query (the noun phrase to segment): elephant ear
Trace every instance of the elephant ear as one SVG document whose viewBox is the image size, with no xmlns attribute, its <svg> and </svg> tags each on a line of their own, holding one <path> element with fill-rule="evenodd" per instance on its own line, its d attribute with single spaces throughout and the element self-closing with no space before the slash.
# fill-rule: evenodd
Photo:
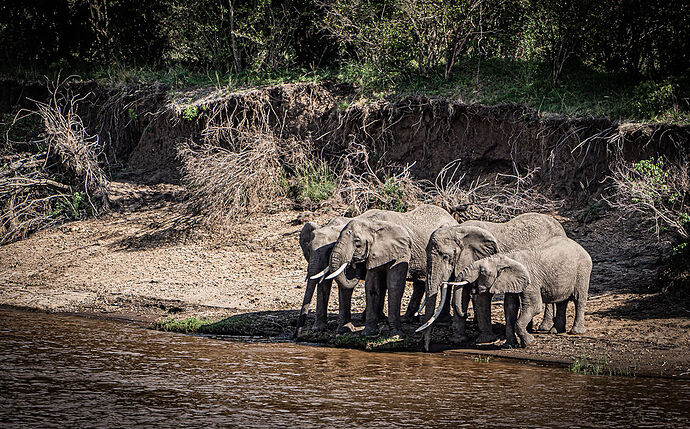
<svg viewBox="0 0 690 429">
<path fill-rule="evenodd" d="M 494 294 L 499 293 L 521 293 L 526 289 L 530 282 L 530 278 L 526 267 L 522 264 L 513 259 L 503 256 L 498 258 L 496 262 L 497 276 L 494 284 L 490 287 L 489 292 Z"/>
<path fill-rule="evenodd" d="M 314 237 L 312 232 L 320 227 L 318 225 L 312 222 L 307 222 L 303 227 L 300 233 L 299 240 L 300 246 L 303 252 L 303 255 L 308 262 L 310 258 L 311 247 L 311 243 Z"/>
<path fill-rule="evenodd" d="M 372 269 L 393 261 L 402 262 L 409 262 L 411 254 L 412 239 L 409 230 L 405 227 L 386 221 L 372 221 L 371 224 L 373 231 L 373 239 L 367 260 L 366 269 Z"/>
<path fill-rule="evenodd" d="M 484 228 L 470 226 L 458 228 L 456 238 L 463 254 L 455 265 L 454 274 L 458 277 L 463 268 L 471 263 L 498 253 L 499 249 L 497 240 L 493 234 Z"/>
</svg>

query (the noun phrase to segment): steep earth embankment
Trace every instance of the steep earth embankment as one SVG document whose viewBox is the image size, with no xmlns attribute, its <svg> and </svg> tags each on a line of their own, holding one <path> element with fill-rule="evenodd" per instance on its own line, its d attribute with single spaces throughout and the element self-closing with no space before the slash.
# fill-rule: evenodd
<svg viewBox="0 0 690 429">
<path fill-rule="evenodd" d="M 659 264 L 667 249 L 638 219 L 622 219 L 619 212 L 602 210 L 593 205 L 617 156 L 634 161 L 655 156 L 682 157 L 688 154 L 690 131 L 687 127 L 614 123 L 605 119 L 577 119 L 543 116 L 521 106 L 468 106 L 448 100 L 413 97 L 367 104 L 352 102 L 347 86 L 299 84 L 226 93 L 208 89 L 168 96 L 166 86 L 138 86 L 116 90 L 86 85 L 92 92 L 93 107 L 83 113 L 92 130 L 108 143 L 107 154 L 127 167 L 112 182 L 112 197 L 118 210 L 99 218 L 69 223 L 0 248 L 1 304 L 51 311 L 82 312 L 150 319 L 166 315 L 178 317 L 240 315 L 218 332 L 286 337 L 290 334 L 303 293 L 304 265 L 297 243 L 298 231 L 306 220 L 323 222 L 346 207 L 331 205 L 314 212 L 286 211 L 257 215 L 212 232 L 184 212 L 184 189 L 180 184 L 176 145 L 181 141 L 202 139 L 210 127 L 231 133 L 252 126 L 284 136 L 290 135 L 311 141 L 315 152 L 332 158 L 361 145 L 382 164 L 413 165 L 410 172 L 419 179 L 433 179 L 447 162 L 460 158 L 468 180 L 485 179 L 501 174 L 523 173 L 538 167 L 535 180 L 544 192 L 567 203 L 556 216 L 564 223 L 568 235 L 579 241 L 591 254 L 595 265 L 591 283 L 591 299 L 586 318 L 588 332 L 585 336 L 538 335 L 536 345 L 526 350 L 512 351 L 463 349 L 467 352 L 566 362 L 585 357 L 622 373 L 689 376 L 690 314 L 684 306 L 662 294 L 650 292 Z M 500 299 L 493 306 L 496 333 L 502 330 L 502 309 Z M 364 307 L 361 287 L 355 295 L 356 311 Z M 337 297 L 334 291 L 330 311 L 337 311 Z M 311 340 L 337 342 L 343 339 L 315 337 Z M 0 106 L 17 104 L 3 101 Z"/>
</svg>

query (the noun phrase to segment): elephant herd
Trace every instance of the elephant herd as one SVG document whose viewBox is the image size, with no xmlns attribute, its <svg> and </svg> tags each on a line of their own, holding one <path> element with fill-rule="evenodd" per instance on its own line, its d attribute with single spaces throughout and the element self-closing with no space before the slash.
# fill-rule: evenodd
<svg viewBox="0 0 690 429">
<path fill-rule="evenodd" d="M 351 301 L 353 290 L 361 279 L 365 280 L 366 302 L 364 336 L 379 335 L 378 322 L 387 318 L 383 313 L 384 295 L 388 293 L 388 323 L 391 336 L 402 336 L 401 321 L 415 322 L 425 306 L 425 322 L 416 330 L 423 333 L 425 350 L 429 349 L 433 326 L 437 321 L 450 318 L 450 303 L 453 308 L 451 342 L 467 343 L 465 328 L 468 307 L 471 299 L 479 332 L 477 343 L 495 342 L 491 323 L 491 298 L 503 292 L 506 333 L 505 347 L 527 346 L 535 339 L 527 330 L 533 318 L 545 303 L 544 317 L 537 331 L 556 333 L 565 332 L 566 307 L 569 301 L 574 301 L 576 315 L 570 334 L 584 333 L 584 316 L 592 264 L 590 256 L 579 244 L 567 237 L 562 226 L 550 216 L 533 213 L 522 214 L 504 223 L 469 221 L 460 224 L 444 209 L 431 205 L 423 205 L 406 213 L 381 210 L 370 210 L 354 218 L 335 217 L 325 225 L 305 224 L 300 234 L 300 244 L 308 264 L 306 289 L 294 336 L 298 337 L 302 334 L 312 298 L 316 290 L 316 319 L 311 330 L 318 332 L 327 330 L 327 309 L 333 280 L 338 288 L 339 305 L 338 334 L 354 331 L 351 319 Z M 401 320 L 401 303 L 407 280 L 413 284 L 413 291 L 405 314 Z"/>
</svg>

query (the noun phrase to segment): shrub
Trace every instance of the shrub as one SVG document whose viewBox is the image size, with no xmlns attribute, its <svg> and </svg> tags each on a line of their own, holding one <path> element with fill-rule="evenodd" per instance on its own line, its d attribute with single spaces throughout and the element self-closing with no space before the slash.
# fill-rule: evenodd
<svg viewBox="0 0 690 429">
<path fill-rule="evenodd" d="M 296 183 L 293 187 L 293 196 L 298 203 L 308 205 L 320 203 L 329 199 L 334 195 L 336 187 L 336 179 L 331 169 L 327 163 L 320 159 L 311 162 L 307 162 L 306 165 L 297 168 L 294 174 Z"/>
<path fill-rule="evenodd" d="M 660 157 L 632 163 L 619 162 L 614 171 L 613 178 L 617 192 L 616 198 L 613 205 L 629 212 L 638 213 L 653 221 L 657 235 L 663 229 L 667 229 L 674 237 L 674 252 L 685 252 L 688 248 L 687 244 L 690 240 L 690 177 L 689 173 L 690 165 L 687 160 L 680 162 L 672 162 Z"/>
</svg>

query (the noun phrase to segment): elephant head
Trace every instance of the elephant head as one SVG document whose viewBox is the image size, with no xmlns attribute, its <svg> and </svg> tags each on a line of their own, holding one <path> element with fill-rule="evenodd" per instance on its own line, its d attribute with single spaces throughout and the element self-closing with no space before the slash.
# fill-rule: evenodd
<svg viewBox="0 0 690 429">
<path fill-rule="evenodd" d="M 528 272 L 523 264 L 505 255 L 494 255 L 494 256 L 482 259 L 471 264 L 462 271 L 456 280 L 471 283 L 477 288 L 479 293 L 489 292 L 493 294 L 502 293 L 521 293 L 530 285 L 530 277 Z"/>
<path fill-rule="evenodd" d="M 437 293 L 442 282 L 448 281 L 453 277 L 457 277 L 462 270 L 473 262 L 494 254 L 498 252 L 498 244 L 496 238 L 488 231 L 482 228 L 470 226 L 453 226 L 438 228 L 431 236 L 427 248 L 427 298 Z"/>
<path fill-rule="evenodd" d="M 330 274 L 327 278 L 334 278 L 339 281 L 343 278 L 346 269 L 357 264 L 364 264 L 367 270 L 374 269 L 394 261 L 399 262 L 409 262 L 411 255 L 412 236 L 408 228 L 385 220 L 368 218 L 364 219 L 353 219 L 343 228 L 331 253 L 330 262 Z"/>
<path fill-rule="evenodd" d="M 431 325 L 441 313 L 448 290 L 444 288 L 439 304 L 439 289 L 443 283 L 457 279 L 463 269 L 478 260 L 497 253 L 499 249 L 497 239 L 488 231 L 477 226 L 456 226 L 442 227 L 433 232 L 426 249 L 427 257 L 426 308 L 427 322 L 416 330 L 419 332 L 426 329 L 424 336 L 425 349 L 428 350 L 432 332 Z"/>
<path fill-rule="evenodd" d="M 300 232 L 299 241 L 305 258 L 308 263 L 306 281 L 306 289 L 296 329 L 295 335 L 299 335 L 300 329 L 304 324 L 315 289 L 323 281 L 328 269 L 330 256 L 340 232 L 350 219 L 342 217 L 336 217 L 323 227 L 311 222 L 305 224 Z M 352 288 L 356 285 L 358 279 L 353 269 L 338 279 L 340 285 Z"/>
</svg>

